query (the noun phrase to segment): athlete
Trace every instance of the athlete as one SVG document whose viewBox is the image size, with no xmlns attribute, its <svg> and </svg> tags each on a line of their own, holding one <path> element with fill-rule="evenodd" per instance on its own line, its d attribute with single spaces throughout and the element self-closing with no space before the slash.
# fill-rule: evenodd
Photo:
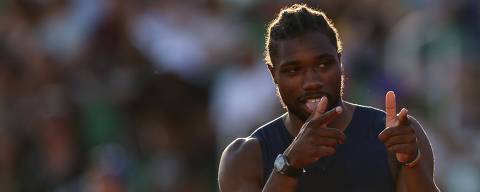
<svg viewBox="0 0 480 192">
<path fill-rule="evenodd" d="M 249 137 L 236 139 L 223 152 L 219 167 L 219 186 L 221 191 L 273 191 L 277 192 L 300 191 L 363 191 L 367 192 L 378 191 L 438 191 L 433 176 L 434 167 L 432 150 L 428 139 L 421 125 L 403 108 L 397 115 L 394 92 L 386 93 L 386 112 L 372 107 L 355 104 L 343 100 L 343 73 L 341 59 L 341 43 L 336 29 L 324 13 L 304 5 L 296 4 L 281 11 L 268 27 L 266 42 L 266 61 L 286 113 L 254 131 Z"/>
</svg>

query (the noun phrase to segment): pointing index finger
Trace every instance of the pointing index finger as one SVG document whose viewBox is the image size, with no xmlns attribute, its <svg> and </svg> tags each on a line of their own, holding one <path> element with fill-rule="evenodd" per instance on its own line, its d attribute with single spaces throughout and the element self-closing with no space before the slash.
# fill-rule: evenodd
<svg viewBox="0 0 480 192">
<path fill-rule="evenodd" d="M 323 127 L 335 119 L 341 114 L 343 109 L 342 108 L 338 106 L 328 111 L 326 111 L 328 103 L 328 99 L 324 95 L 321 99 L 311 116 L 309 121 L 321 127 Z"/>
<path fill-rule="evenodd" d="M 386 127 L 390 127 L 395 126 L 396 122 L 397 124 L 396 107 L 396 102 L 395 93 L 392 91 L 388 91 L 385 98 L 386 114 Z"/>
<path fill-rule="evenodd" d="M 396 113 L 396 102 L 395 93 L 392 91 L 388 91 L 386 95 L 386 123 L 386 127 L 390 127 L 397 126 L 399 123 L 399 118 Z M 408 157 L 409 156 L 403 153 L 396 153 L 396 157 L 399 162 L 405 162 Z M 399 115 L 402 121 L 402 123 L 406 121 L 406 117 L 407 111 L 406 109 L 402 109 Z"/>
<path fill-rule="evenodd" d="M 318 124 L 322 125 L 319 127 L 326 127 L 326 125 L 330 123 L 330 122 L 334 120 L 342 113 L 343 109 L 339 106 L 336 107 L 324 113 L 323 115 L 316 119 L 313 119 L 318 126 Z"/>
<path fill-rule="evenodd" d="M 323 96 L 318 103 L 314 111 L 311 115 L 311 119 L 315 119 L 321 117 L 325 112 L 327 108 L 328 102 L 328 101 L 327 97 Z"/>
</svg>

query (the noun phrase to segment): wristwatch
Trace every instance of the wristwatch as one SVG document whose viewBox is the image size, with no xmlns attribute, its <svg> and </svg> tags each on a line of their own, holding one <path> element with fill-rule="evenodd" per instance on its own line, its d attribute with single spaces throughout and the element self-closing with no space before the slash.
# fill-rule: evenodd
<svg viewBox="0 0 480 192">
<path fill-rule="evenodd" d="M 274 170 L 279 173 L 283 175 L 284 175 L 295 178 L 299 177 L 302 172 L 303 172 L 303 169 L 299 169 L 292 166 L 288 160 L 287 156 L 283 154 L 279 154 L 275 160 L 274 165 Z"/>
</svg>

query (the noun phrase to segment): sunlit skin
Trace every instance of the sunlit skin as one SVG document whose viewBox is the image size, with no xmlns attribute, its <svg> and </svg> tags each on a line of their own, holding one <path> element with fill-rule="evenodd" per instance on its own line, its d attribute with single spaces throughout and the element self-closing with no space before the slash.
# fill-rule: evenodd
<svg viewBox="0 0 480 192">
<path fill-rule="evenodd" d="M 286 107 L 287 111 L 284 121 L 286 128 L 295 139 L 284 152 L 292 165 L 297 168 L 303 168 L 315 162 L 323 157 L 334 155 L 336 146 L 348 140 L 343 131 L 349 124 L 355 109 L 355 104 L 344 101 L 341 97 L 341 77 L 342 73 L 341 58 L 332 43 L 322 32 L 310 32 L 289 40 L 278 42 L 278 54 L 271 57 L 273 66 L 269 68 L 282 100 Z M 391 154 L 398 154 L 398 162 L 409 162 L 416 158 L 418 149 L 422 152 L 418 164 L 414 167 L 391 171 L 399 173 L 396 182 L 397 191 L 437 191 L 433 178 L 433 157 L 430 145 L 426 136 L 418 122 L 409 116 L 404 108 L 398 115 L 396 111 L 395 100 L 390 93 L 386 96 L 387 108 L 387 117 L 386 128 L 378 136 Z M 283 175 L 273 171 L 263 187 L 262 182 L 263 175 L 261 150 L 259 142 L 253 138 L 248 139 L 244 138 L 235 140 L 225 150 L 220 161 L 219 170 L 219 185 L 221 191 L 295 191 L 298 183 L 298 179 Z M 305 103 L 307 99 L 314 100 L 314 105 Z M 392 163 L 392 167 L 398 167 Z"/>
<path fill-rule="evenodd" d="M 395 94 L 393 91 L 389 91 L 386 95 L 385 101 L 386 113 L 386 128 L 398 126 L 401 124 L 408 124 L 407 115 L 408 111 L 404 108 L 400 111 L 398 115 L 396 113 L 396 99 Z M 397 153 L 396 155 L 397 159 L 401 162 L 407 162 L 407 161 L 412 159 L 412 154 L 416 154 L 416 152 L 410 152 L 408 153 Z M 408 137 L 407 139 L 414 141 L 416 140 L 416 136 L 411 134 L 403 137 Z M 393 147 L 392 143 L 392 139 L 385 145 L 388 147 Z M 384 139 L 384 135 L 386 134 L 382 133 L 378 136 L 381 140 Z M 416 146 L 412 146 L 408 149 L 413 150 L 418 149 L 418 147 Z"/>
<path fill-rule="evenodd" d="M 319 98 L 326 96 L 329 102 L 327 109 L 332 109 L 334 106 L 339 105 L 340 98 L 341 78 L 341 68 L 340 55 L 325 35 L 321 33 L 308 33 L 297 38 L 283 41 L 278 44 L 278 56 L 272 56 L 272 62 L 275 63 L 274 67 L 269 67 L 271 73 L 276 83 L 283 102 L 286 106 L 290 115 L 294 115 L 302 121 L 306 120 L 312 111 L 305 106 L 305 102 L 307 98 Z"/>
<path fill-rule="evenodd" d="M 300 168 L 304 167 L 316 161 L 323 156 L 329 156 L 335 154 L 335 145 L 345 142 L 345 136 L 342 131 L 348 124 L 354 107 L 347 103 L 343 103 L 340 96 L 341 80 L 341 68 L 340 55 L 336 49 L 325 35 L 321 33 L 308 33 L 293 39 L 283 41 L 278 43 L 278 56 L 273 56 L 272 59 L 274 66 L 269 68 L 276 84 L 282 100 L 287 108 L 288 114 L 285 119 L 287 129 L 293 135 L 297 135 L 297 137 L 286 151 L 285 154 L 290 157 L 290 160 L 293 166 Z M 309 108 L 306 104 L 307 99 L 319 98 L 325 97 L 322 101 L 329 104 L 321 104 L 317 111 L 317 116 L 312 115 L 316 108 Z M 338 111 L 333 110 L 328 122 L 320 122 L 316 119 L 321 119 L 321 114 L 328 110 L 332 110 L 336 106 L 341 106 Z M 310 150 L 316 147 L 311 145 L 326 145 L 320 150 Z M 312 125 L 324 127 L 324 129 L 306 129 Z M 308 143 L 304 141 L 313 139 L 316 143 Z M 321 138 L 312 138 L 311 135 L 321 135 Z M 299 132 L 302 126 L 306 128 L 304 132 Z M 346 112 L 342 113 L 344 108 L 349 108 Z M 330 128 L 326 126 L 333 126 L 336 128 Z"/>
</svg>

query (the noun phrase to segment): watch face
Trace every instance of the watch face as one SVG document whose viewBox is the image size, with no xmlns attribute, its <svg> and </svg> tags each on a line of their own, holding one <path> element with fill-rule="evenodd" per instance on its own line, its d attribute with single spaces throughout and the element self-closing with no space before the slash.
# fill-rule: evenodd
<svg viewBox="0 0 480 192">
<path fill-rule="evenodd" d="M 286 165 L 286 160 L 282 155 L 281 153 L 280 155 L 278 155 L 274 163 L 274 167 L 277 171 L 282 172 Z"/>
</svg>

